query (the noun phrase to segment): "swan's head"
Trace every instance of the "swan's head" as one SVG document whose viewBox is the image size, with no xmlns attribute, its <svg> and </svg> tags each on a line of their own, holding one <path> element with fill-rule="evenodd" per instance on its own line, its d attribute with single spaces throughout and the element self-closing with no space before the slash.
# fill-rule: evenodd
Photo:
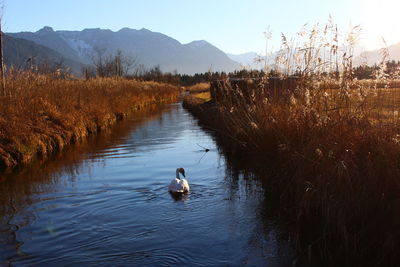
<svg viewBox="0 0 400 267">
<path fill-rule="evenodd" d="M 178 179 L 179 177 L 179 173 L 181 173 L 185 178 L 185 170 L 182 168 L 177 168 L 176 172 L 177 176 Z"/>
</svg>

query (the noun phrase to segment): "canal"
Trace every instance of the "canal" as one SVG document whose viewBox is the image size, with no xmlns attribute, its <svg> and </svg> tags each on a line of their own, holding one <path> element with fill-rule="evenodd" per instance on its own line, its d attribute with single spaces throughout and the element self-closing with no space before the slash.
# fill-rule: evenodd
<svg viewBox="0 0 400 267">
<path fill-rule="evenodd" d="M 254 175 L 241 173 L 232 174 L 228 167 L 224 156 L 217 146 L 212 134 L 199 127 L 196 120 L 178 103 L 136 114 L 94 137 L 69 148 L 46 163 L 38 163 L 12 174 L 4 174 L 0 179 L 0 265 L 5 266 L 128 266 L 288 266 L 293 262 L 293 253 L 287 239 L 273 219 L 265 213 L 267 203 L 261 182 Z M 174 178 L 176 167 L 184 167 L 191 190 L 190 194 L 176 199 L 167 192 L 168 183 Z"/>
</svg>

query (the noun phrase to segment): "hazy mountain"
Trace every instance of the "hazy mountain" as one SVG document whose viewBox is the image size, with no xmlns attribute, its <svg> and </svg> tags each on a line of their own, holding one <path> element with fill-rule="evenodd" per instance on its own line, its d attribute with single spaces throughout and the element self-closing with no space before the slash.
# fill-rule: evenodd
<svg viewBox="0 0 400 267">
<path fill-rule="evenodd" d="M 119 49 L 126 56 L 137 58 L 138 63 L 143 64 L 148 67 L 159 65 L 162 70 L 171 72 L 175 70 L 181 73 L 185 73 L 192 74 L 198 72 L 205 72 L 211 69 L 213 71 L 231 71 L 241 68 L 239 64 L 228 57 L 225 53 L 209 43 L 205 41 L 196 41 L 186 44 L 182 44 L 176 40 L 166 35 L 145 29 L 137 30 L 124 28 L 116 32 L 110 30 L 96 29 L 87 29 L 80 31 L 55 31 L 49 27 L 44 28 L 34 33 L 30 32 L 9 33 L 10 36 L 27 39 L 48 47 L 69 58 L 72 60 L 87 64 L 91 63 L 93 59 L 99 52 L 105 56 L 116 53 Z"/>
<path fill-rule="evenodd" d="M 56 51 L 65 57 L 78 61 L 81 61 L 81 59 L 76 52 L 76 51 L 69 46 L 62 37 L 61 37 L 50 27 L 47 26 L 34 33 L 30 32 L 10 33 L 7 34 L 13 37 L 20 38 L 30 40 L 36 43 L 47 47 L 52 49 L 52 50 Z"/>
<path fill-rule="evenodd" d="M 377 49 L 379 50 L 368 51 L 361 53 L 355 60 L 356 64 L 362 64 L 366 62 L 368 65 L 372 65 L 376 63 L 379 63 L 382 59 L 382 54 L 381 50 Z M 400 59 L 400 43 L 399 43 L 389 46 L 388 45 L 389 57 L 387 60 L 392 60 L 399 61 Z"/>
<path fill-rule="evenodd" d="M 378 63 L 382 60 L 382 50 L 365 51 L 365 48 L 357 45 L 354 49 L 354 65 L 357 66 L 361 64 L 367 63 L 368 65 L 372 65 Z M 237 54 L 227 54 L 231 59 L 235 61 L 240 63 L 242 67 L 256 69 L 263 69 L 264 65 L 263 57 L 254 52 L 247 52 L 249 53 Z M 388 60 L 393 60 L 400 61 L 400 43 L 388 46 L 389 56 Z M 268 64 L 272 69 L 275 64 L 276 59 L 280 52 L 287 53 L 286 51 L 276 51 L 268 56 Z M 255 58 L 260 58 L 262 62 L 255 62 Z M 339 54 L 343 53 L 341 49 Z M 329 52 L 327 49 L 327 55 Z"/>
<path fill-rule="evenodd" d="M 257 62 L 257 58 L 258 60 L 261 56 L 259 55 L 255 52 L 246 52 L 248 53 L 236 54 L 231 54 L 227 53 L 227 56 L 231 59 L 241 64 L 242 67 L 253 69 L 262 69 L 264 66 L 264 62 Z"/>
<path fill-rule="evenodd" d="M 3 39 L 4 43 L 4 61 L 7 66 L 13 66 L 17 69 L 23 69 L 27 67 L 31 64 L 30 60 L 34 61 L 31 63 L 37 64 L 45 62 L 51 64 L 55 62 L 62 62 L 66 66 L 71 68 L 72 73 L 79 74 L 82 63 L 72 60 L 57 52 L 49 48 L 29 40 L 19 38 L 15 38 L 5 34 Z"/>
</svg>

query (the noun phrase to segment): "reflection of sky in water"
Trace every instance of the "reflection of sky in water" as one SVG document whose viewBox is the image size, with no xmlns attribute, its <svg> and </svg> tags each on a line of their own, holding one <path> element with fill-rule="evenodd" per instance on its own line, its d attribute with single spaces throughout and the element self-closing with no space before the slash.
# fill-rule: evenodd
<svg viewBox="0 0 400 267">
<path fill-rule="evenodd" d="M 58 171 L 49 174 L 44 167 L 42 179 L 41 172 L 36 172 L 34 178 L 30 177 L 22 188 L 17 182 L 24 182 L 24 175 L 12 177 L 14 182 L 5 183 L 11 190 L 2 200 L 3 213 L 2 227 L 6 232 L 2 241 L 5 253 L 0 259 L 3 263 L 12 262 L 24 265 L 69 265 L 73 264 L 120 265 L 174 265 L 263 265 L 278 266 L 292 261 L 283 254 L 288 251 L 286 244 L 277 237 L 276 227 L 264 218 L 261 206 L 264 200 L 260 183 L 252 179 L 236 179 L 226 175 L 224 158 L 219 154 L 211 137 L 199 128 L 189 114 L 176 104 L 171 110 L 138 126 L 134 120 L 123 122 L 104 138 L 100 135 L 93 141 L 95 145 L 72 157 L 73 164 L 59 165 Z M 192 192 L 183 199 L 173 199 L 167 191 L 167 186 L 174 176 L 176 167 L 184 167 Z M 211 149 L 206 155 L 200 146 Z M 8 208 L 7 201 L 15 204 L 13 209 Z M 62 162 L 68 155 L 55 160 Z"/>
</svg>

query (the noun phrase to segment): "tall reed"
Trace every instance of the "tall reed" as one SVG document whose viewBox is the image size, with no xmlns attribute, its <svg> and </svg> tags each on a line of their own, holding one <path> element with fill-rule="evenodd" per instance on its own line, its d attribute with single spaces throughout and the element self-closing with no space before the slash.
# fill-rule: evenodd
<svg viewBox="0 0 400 267">
<path fill-rule="evenodd" d="M 228 80 L 213 83 L 213 96 L 222 118 L 224 130 L 241 153 L 247 153 L 266 163 L 274 175 L 266 180 L 269 192 L 279 200 L 281 214 L 291 222 L 297 248 L 308 261 L 328 265 L 370 265 L 395 265 L 400 259 L 398 252 L 400 245 L 400 160 L 399 89 L 388 87 L 396 81 L 383 74 L 387 50 L 383 50 L 383 62 L 372 81 L 360 82 L 353 78 L 353 54 L 359 30 L 357 25 L 339 42 L 339 33 L 336 25 L 331 20 L 321 28 L 318 24 L 302 30 L 290 40 L 282 34 L 282 48 L 275 64 L 280 75 L 276 86 L 270 86 L 277 78 L 267 77 L 260 80 L 251 79 L 238 81 Z M 296 86 L 288 86 L 291 79 L 296 81 Z"/>
</svg>

